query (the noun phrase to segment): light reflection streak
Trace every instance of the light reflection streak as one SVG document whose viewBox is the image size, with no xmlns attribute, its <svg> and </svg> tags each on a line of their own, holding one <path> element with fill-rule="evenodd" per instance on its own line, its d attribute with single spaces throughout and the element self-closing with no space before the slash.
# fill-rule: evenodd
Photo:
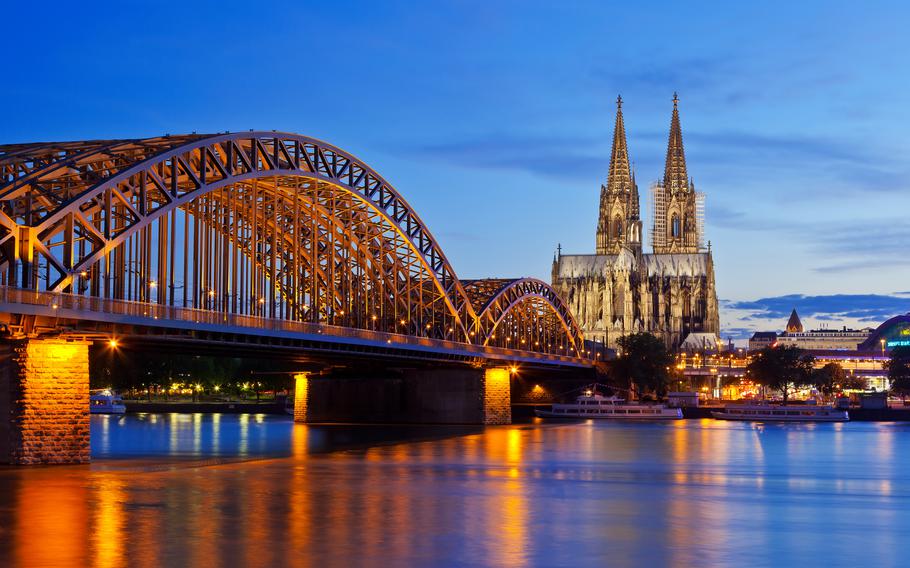
<svg viewBox="0 0 910 568">
<path fill-rule="evenodd" d="M 212 454 L 218 456 L 221 452 L 220 442 L 221 422 L 221 413 L 216 413 L 211 416 L 211 432 Z"/>
<path fill-rule="evenodd" d="M 123 505 L 125 498 L 125 481 L 118 476 L 103 474 L 94 478 L 94 482 L 92 486 L 92 495 L 95 501 L 93 515 L 93 530 L 91 534 L 92 548 L 100 553 L 91 555 L 91 565 L 99 568 L 109 568 L 123 566 L 125 561 L 123 548 L 121 544 L 124 540 L 125 516 Z"/>
<path fill-rule="evenodd" d="M 202 452 L 202 429 L 203 415 L 200 413 L 194 413 L 192 416 L 192 430 L 193 434 L 192 438 L 193 446 L 193 454 L 199 456 Z"/>
<path fill-rule="evenodd" d="M 204 457 L 219 449 L 234 457 L 245 438 L 244 460 L 176 460 L 172 463 L 107 458 L 85 468 L 0 469 L 0 525 L 15 566 L 87 566 L 248 565 L 252 566 L 407 565 L 444 564 L 514 566 L 574 563 L 581 565 L 728 565 L 741 559 L 744 541 L 757 563 L 783 556 L 805 564 L 821 546 L 846 562 L 900 545 L 910 513 L 898 506 L 909 494 L 899 480 L 910 445 L 899 426 L 839 425 L 814 428 L 694 422 L 640 425 L 588 424 L 492 427 L 475 434 L 373 444 L 321 453 L 327 432 L 341 432 L 342 445 L 357 437 L 346 430 L 228 416 L 180 420 L 162 416 L 159 428 L 151 426 L 152 416 L 110 426 L 112 445 L 125 438 L 119 428 L 137 428 L 135 437 L 155 431 L 162 449 L 188 450 L 191 431 Z M 273 436 L 283 431 L 290 457 L 259 459 L 258 433 L 249 441 L 248 424 Z M 833 539 L 832 534 L 860 535 L 864 544 L 859 549 L 847 539 Z"/>
<path fill-rule="evenodd" d="M 238 452 L 241 457 L 247 457 L 249 449 L 249 414 L 243 414 L 239 416 L 240 432 L 240 437 L 239 441 Z"/>
</svg>

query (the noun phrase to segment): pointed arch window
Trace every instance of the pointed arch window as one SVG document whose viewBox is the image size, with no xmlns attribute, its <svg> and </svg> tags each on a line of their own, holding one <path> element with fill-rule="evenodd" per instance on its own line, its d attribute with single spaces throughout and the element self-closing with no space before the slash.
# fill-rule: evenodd
<svg viewBox="0 0 910 568">
<path fill-rule="evenodd" d="M 678 215 L 674 214 L 671 221 L 671 238 L 680 238 L 681 232 L 680 219 Z"/>
<path fill-rule="evenodd" d="M 616 239 L 621 239 L 623 235 L 623 226 L 621 218 L 617 215 L 614 220 L 614 235 Z"/>
</svg>

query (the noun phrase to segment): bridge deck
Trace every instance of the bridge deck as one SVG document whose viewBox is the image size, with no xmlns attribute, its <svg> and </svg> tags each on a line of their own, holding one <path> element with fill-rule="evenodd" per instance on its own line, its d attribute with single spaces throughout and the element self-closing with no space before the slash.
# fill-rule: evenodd
<svg viewBox="0 0 910 568">
<path fill-rule="evenodd" d="M 399 334 L 312 323 L 234 314 L 164 305 L 80 296 L 65 293 L 39 292 L 0 286 L 0 313 L 40 317 L 45 321 L 52 321 L 59 330 L 84 335 L 91 334 L 93 329 L 71 326 L 72 322 L 86 322 L 162 330 L 204 332 L 216 334 L 265 338 L 278 341 L 289 340 L 327 346 L 328 350 L 360 347 L 378 349 L 390 354 L 396 352 L 408 358 L 424 356 L 431 359 L 441 355 L 463 359 L 491 360 L 552 366 L 591 368 L 594 362 L 582 358 L 487 346 Z M 99 335 L 113 333 L 113 326 L 96 330 Z"/>
</svg>

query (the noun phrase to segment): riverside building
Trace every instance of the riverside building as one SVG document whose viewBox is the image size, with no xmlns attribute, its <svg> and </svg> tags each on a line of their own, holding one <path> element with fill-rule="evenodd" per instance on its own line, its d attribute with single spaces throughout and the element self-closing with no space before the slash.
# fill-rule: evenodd
<svg viewBox="0 0 910 568">
<path fill-rule="evenodd" d="M 822 329 L 805 331 L 795 308 L 791 314 L 784 332 L 776 337 L 776 345 L 790 345 L 809 350 L 855 350 L 870 337 L 874 330 L 870 327 L 858 330 L 848 329 L 845 325 L 841 330 L 831 329 Z"/>
</svg>

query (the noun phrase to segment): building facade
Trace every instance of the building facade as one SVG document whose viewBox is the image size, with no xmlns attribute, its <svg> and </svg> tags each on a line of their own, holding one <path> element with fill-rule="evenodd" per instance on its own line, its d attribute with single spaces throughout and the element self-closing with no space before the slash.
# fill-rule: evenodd
<svg viewBox="0 0 910 568">
<path fill-rule="evenodd" d="M 703 195 L 697 192 L 687 172 L 678 107 L 678 98 L 674 95 L 669 138 L 663 179 L 651 187 L 653 217 L 651 227 L 652 253 L 644 253 L 638 189 L 630 161 L 622 112 L 622 99 L 618 98 L 612 152 L 606 184 L 601 186 L 595 254 L 564 254 L 559 250 L 553 260 L 552 284 L 571 308 L 587 339 L 601 342 L 614 349 L 620 337 L 636 332 L 650 332 L 660 337 L 672 348 L 677 348 L 689 333 L 719 333 L 719 320 L 712 253 L 704 244 Z"/>
</svg>

